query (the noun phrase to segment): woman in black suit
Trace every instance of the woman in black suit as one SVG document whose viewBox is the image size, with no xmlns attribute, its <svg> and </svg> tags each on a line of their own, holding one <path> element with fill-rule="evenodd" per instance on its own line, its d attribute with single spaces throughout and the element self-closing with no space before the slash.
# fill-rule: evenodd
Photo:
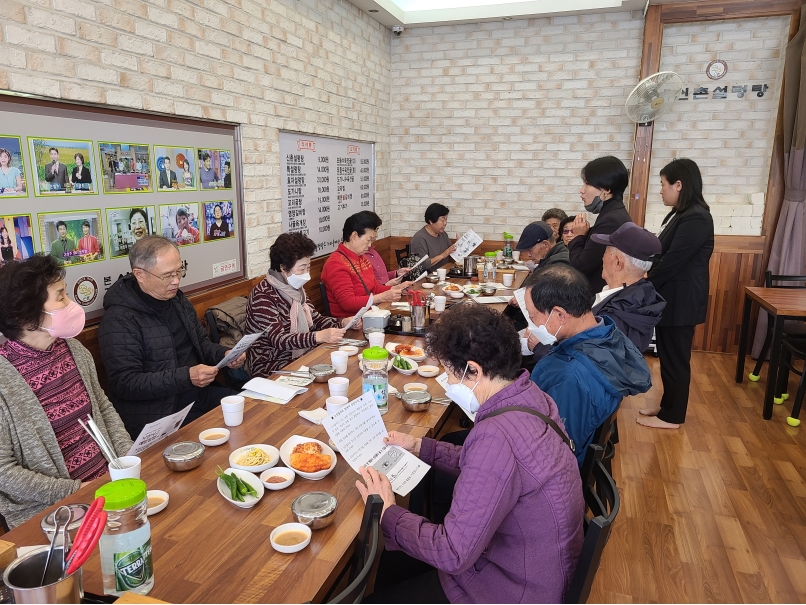
<svg viewBox="0 0 806 605">
<path fill-rule="evenodd" d="M 714 248 L 714 232 L 713 219 L 702 194 L 702 178 L 697 164 L 689 159 L 675 159 L 661 170 L 661 195 L 664 205 L 673 207 L 665 218 L 658 236 L 662 245 L 661 259 L 654 264 L 647 277 L 666 302 L 662 317 L 655 330 L 664 391 L 659 408 L 639 410 L 643 416 L 637 419 L 638 423 L 649 427 L 675 429 L 685 421 L 691 375 L 690 362 L 695 325 L 705 323 L 709 289 L 709 261 Z"/>
<path fill-rule="evenodd" d="M 594 234 L 610 235 L 623 224 L 631 220 L 623 202 L 623 193 L 628 184 L 629 174 L 623 163 L 615 156 L 605 156 L 591 161 L 583 169 L 581 173 L 583 184 L 580 190 L 580 196 L 587 212 L 599 215 L 593 227 L 590 226 L 585 213 L 579 213 L 573 222 L 573 238 L 568 244 L 570 263 L 586 276 L 595 294 L 602 291 L 606 283 L 602 277 L 603 259 L 606 246 L 593 241 L 590 236 Z"/>
</svg>

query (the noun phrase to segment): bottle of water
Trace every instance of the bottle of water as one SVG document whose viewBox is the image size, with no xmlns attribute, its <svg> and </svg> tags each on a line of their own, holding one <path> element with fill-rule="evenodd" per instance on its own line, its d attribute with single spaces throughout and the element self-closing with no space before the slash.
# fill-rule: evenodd
<svg viewBox="0 0 806 605">
<path fill-rule="evenodd" d="M 99 543 L 104 594 L 120 596 L 128 592 L 144 595 L 149 593 L 154 584 L 150 529 L 150 524 L 147 517 L 147 494 L 145 482 L 139 479 L 123 479 L 108 483 L 97 490 L 96 497 L 105 497 L 104 509 L 109 517 Z"/>
<path fill-rule="evenodd" d="M 362 393 L 372 393 L 381 415 L 385 414 L 388 410 L 388 351 L 382 347 L 374 346 L 366 349 L 362 352 L 363 373 L 362 378 Z"/>
<path fill-rule="evenodd" d="M 496 276 L 496 252 L 485 252 L 484 267 L 484 282 L 495 282 Z"/>
</svg>

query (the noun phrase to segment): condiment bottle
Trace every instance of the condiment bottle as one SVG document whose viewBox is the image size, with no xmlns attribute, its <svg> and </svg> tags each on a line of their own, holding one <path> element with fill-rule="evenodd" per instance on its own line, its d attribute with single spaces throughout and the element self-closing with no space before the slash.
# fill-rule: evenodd
<svg viewBox="0 0 806 605">
<path fill-rule="evenodd" d="M 129 591 L 138 594 L 148 594 L 154 584 L 150 529 L 147 513 L 147 492 L 145 482 L 139 479 L 122 479 L 105 484 L 95 492 L 95 497 L 105 497 L 104 509 L 109 517 L 99 543 L 104 593 L 119 596 Z"/>
<path fill-rule="evenodd" d="M 375 346 L 364 349 L 362 353 L 363 363 L 362 388 L 362 393 L 372 393 L 381 415 L 385 414 L 388 409 L 388 373 L 387 369 L 388 361 L 388 351 L 382 347 Z"/>
<path fill-rule="evenodd" d="M 496 252 L 486 252 L 484 258 L 484 272 L 483 276 L 485 282 L 495 281 L 496 275 Z"/>
<path fill-rule="evenodd" d="M 514 239 L 513 235 L 505 231 L 503 232 L 504 240 L 504 244 L 505 242 L 503 253 L 504 251 L 504 257 L 508 259 L 512 258 L 512 244 Z"/>
</svg>

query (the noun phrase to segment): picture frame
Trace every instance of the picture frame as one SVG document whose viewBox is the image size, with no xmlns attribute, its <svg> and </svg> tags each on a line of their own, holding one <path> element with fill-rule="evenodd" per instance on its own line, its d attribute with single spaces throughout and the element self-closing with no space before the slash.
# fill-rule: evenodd
<svg viewBox="0 0 806 605">
<path fill-rule="evenodd" d="M 96 166 L 93 142 L 79 139 L 63 139 L 39 137 L 27 137 L 32 167 L 32 177 L 34 181 L 34 197 L 77 195 L 98 195 L 98 188 L 95 179 L 97 175 L 92 174 Z"/>
</svg>

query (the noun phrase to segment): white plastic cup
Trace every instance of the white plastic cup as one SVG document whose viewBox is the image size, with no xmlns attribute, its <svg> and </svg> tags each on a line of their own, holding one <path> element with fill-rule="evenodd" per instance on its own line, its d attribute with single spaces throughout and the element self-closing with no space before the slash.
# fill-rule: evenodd
<svg viewBox="0 0 806 605">
<path fill-rule="evenodd" d="M 347 364 L 349 356 L 348 353 L 341 351 L 335 351 L 331 353 L 331 363 L 334 367 L 336 374 L 345 374 L 347 371 Z"/>
<path fill-rule="evenodd" d="M 332 415 L 339 410 L 349 402 L 348 398 L 345 396 L 332 396 L 326 399 L 326 408 L 328 415 Z"/>
<path fill-rule="evenodd" d="M 221 405 L 222 411 L 226 412 L 230 412 L 243 411 L 245 404 L 245 398 L 241 396 L 228 396 L 221 399 Z"/>
<path fill-rule="evenodd" d="M 445 309 L 447 297 L 445 296 L 434 296 L 434 312 L 443 312 Z"/>
<path fill-rule="evenodd" d="M 441 268 L 436 270 L 440 281 L 445 281 L 447 276 L 447 269 Z"/>
<path fill-rule="evenodd" d="M 367 337 L 370 348 L 374 346 L 382 347 L 384 346 L 385 338 L 385 333 L 381 332 L 371 332 Z"/>
<path fill-rule="evenodd" d="M 236 411 L 223 411 L 224 422 L 226 426 L 239 426 L 243 421 L 244 414 L 244 410 L 243 409 Z"/>
<path fill-rule="evenodd" d="M 127 479 L 139 479 L 141 471 L 141 459 L 136 456 L 124 456 L 117 459 L 120 464 L 125 468 L 121 469 L 116 469 L 109 465 L 108 469 L 112 480 Z"/>
<path fill-rule="evenodd" d="M 514 261 L 519 261 L 520 259 L 520 251 L 514 250 L 512 252 L 512 257 Z"/>
<path fill-rule="evenodd" d="M 497 250 L 496 253 L 496 260 L 501 261 L 503 258 L 503 251 L 501 250 Z"/>
<path fill-rule="evenodd" d="M 503 274 L 502 277 L 502 281 L 504 286 L 508 288 L 512 286 L 514 278 L 514 274 Z"/>
<path fill-rule="evenodd" d="M 336 396 L 346 397 L 349 389 L 349 379 L 340 377 L 329 378 L 328 382 L 329 392 L 331 397 L 338 397 Z"/>
</svg>

